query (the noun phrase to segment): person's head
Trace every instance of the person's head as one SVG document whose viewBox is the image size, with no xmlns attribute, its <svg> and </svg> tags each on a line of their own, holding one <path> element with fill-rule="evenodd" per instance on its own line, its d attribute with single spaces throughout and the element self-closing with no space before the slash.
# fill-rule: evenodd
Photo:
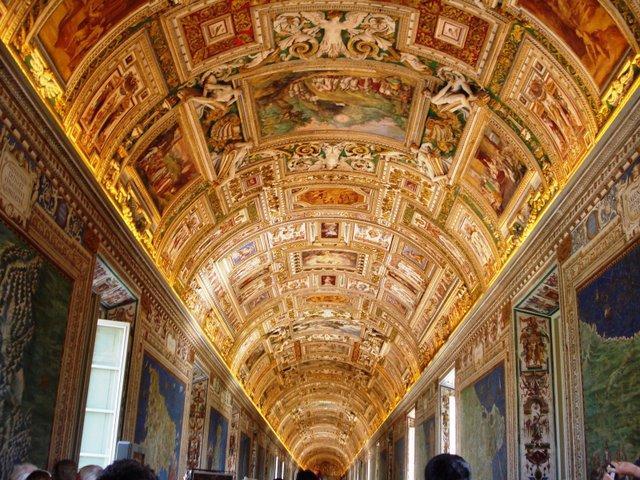
<svg viewBox="0 0 640 480">
<path fill-rule="evenodd" d="M 9 475 L 9 480 L 26 480 L 30 473 L 39 469 L 35 465 L 28 463 L 24 463 L 15 465 L 10 476 Z"/>
<path fill-rule="evenodd" d="M 155 473 L 147 466 L 145 466 L 135 460 L 129 459 L 125 459 L 121 460 L 117 460 L 107 467 L 106 467 L 98 478 L 98 480 L 157 480 Z"/>
<path fill-rule="evenodd" d="M 54 467 L 52 472 L 52 476 L 54 480 L 75 480 L 77 472 L 77 464 L 72 460 L 68 459 L 64 459 L 57 462 Z"/>
<path fill-rule="evenodd" d="M 296 480 L 317 480 L 317 476 L 310 470 L 299 470 L 296 476 Z"/>
<path fill-rule="evenodd" d="M 33 471 L 26 477 L 26 480 L 51 480 L 52 478 L 51 474 L 47 471 L 38 469 Z"/>
<path fill-rule="evenodd" d="M 449 454 L 444 453 L 433 457 L 427 464 L 425 470 L 425 480 L 471 480 L 471 474 L 469 464 L 461 457 L 457 455 Z"/>
<path fill-rule="evenodd" d="M 97 480 L 101 474 L 103 470 L 101 466 L 95 465 L 86 465 L 81 468 L 78 473 L 79 480 Z"/>
</svg>

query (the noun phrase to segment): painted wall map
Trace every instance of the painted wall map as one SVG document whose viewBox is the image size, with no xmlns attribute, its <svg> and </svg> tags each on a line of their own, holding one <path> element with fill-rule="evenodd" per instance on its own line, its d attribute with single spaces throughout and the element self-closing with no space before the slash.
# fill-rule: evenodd
<svg viewBox="0 0 640 480">
<path fill-rule="evenodd" d="M 39 37 L 62 78 L 66 81 L 93 46 L 99 41 L 119 22 L 139 7 L 145 4 L 147 0 L 111 0 L 107 2 L 103 0 L 64 0 L 50 15 L 40 32 Z"/>
<path fill-rule="evenodd" d="M 461 391 L 460 398 L 460 424 L 461 454 L 472 466 L 473 478 L 479 480 L 506 480 L 507 472 L 506 426 L 505 422 L 506 412 L 504 365 L 500 364 L 486 375 Z"/>
<path fill-rule="evenodd" d="M 142 446 L 145 451 L 145 460 L 155 471 L 159 480 L 177 480 L 179 464 L 183 417 L 186 392 L 185 384 L 177 378 L 149 354 L 144 352 L 134 441 Z"/>
<path fill-rule="evenodd" d="M 228 430 L 228 421 L 216 408 L 210 408 L 210 415 L 206 459 L 206 463 L 207 469 L 225 471 Z"/>
<path fill-rule="evenodd" d="M 382 450 L 378 452 L 377 474 L 377 480 L 388 480 L 388 453 L 386 449 Z"/>
<path fill-rule="evenodd" d="M 602 89 L 629 47 L 629 44 L 611 16 L 597 0 L 520 0 L 519 3 L 545 24 L 568 45 L 573 52 L 579 59 L 593 78 L 597 86 Z"/>
<path fill-rule="evenodd" d="M 405 438 L 401 437 L 394 442 L 394 457 L 393 480 L 405 480 Z"/>
<path fill-rule="evenodd" d="M 249 474 L 250 461 L 250 457 L 251 449 L 250 451 L 251 442 L 250 438 L 246 434 L 241 432 L 240 436 L 239 453 L 239 458 L 237 478 L 241 480 Z"/>
<path fill-rule="evenodd" d="M 47 465 L 54 415 L 55 395 L 59 379 L 72 283 L 51 264 L 0 222 L 0 468 L 0 480 L 7 480 L 14 464 L 28 461 L 37 465 Z"/>
<path fill-rule="evenodd" d="M 436 448 L 435 421 L 435 416 L 432 415 L 417 426 L 415 433 L 415 471 L 417 476 L 419 477 L 423 476 L 427 462 L 435 455 Z"/>
<path fill-rule="evenodd" d="M 640 322 L 637 299 L 640 293 L 640 247 L 636 246 L 630 252 L 620 258 L 577 293 L 577 300 L 579 317 L 587 468 L 587 479 L 602 478 L 602 469 L 606 463 L 607 450 L 612 459 L 623 458 L 634 462 L 640 450 L 640 403 L 636 397 L 640 384 Z"/>
<path fill-rule="evenodd" d="M 399 77 L 376 77 L 357 74 L 347 75 L 327 72 L 315 73 L 282 73 L 254 80 L 253 89 L 257 107 L 260 132 L 263 137 L 293 133 L 336 129 L 378 134 L 402 141 L 404 139 L 414 87 Z"/>
<path fill-rule="evenodd" d="M 257 451 L 257 472 L 256 476 L 258 480 L 269 480 L 265 473 L 265 446 L 259 445 Z"/>
</svg>

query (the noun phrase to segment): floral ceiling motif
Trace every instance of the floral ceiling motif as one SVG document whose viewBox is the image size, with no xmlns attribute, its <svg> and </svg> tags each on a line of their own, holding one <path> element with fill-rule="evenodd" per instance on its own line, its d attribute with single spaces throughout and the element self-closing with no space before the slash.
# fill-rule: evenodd
<svg viewBox="0 0 640 480">
<path fill-rule="evenodd" d="M 255 0 L 110 0 L 5 0 L 0 6 L 2 37 L 123 217 L 262 412 L 301 464 L 321 463 L 343 470 L 428 364 L 456 326 L 522 243 L 551 199 L 559 192 L 637 77 L 640 6 L 636 0 L 617 0 L 601 5 L 595 0 L 481 0 L 274 2 Z"/>
</svg>

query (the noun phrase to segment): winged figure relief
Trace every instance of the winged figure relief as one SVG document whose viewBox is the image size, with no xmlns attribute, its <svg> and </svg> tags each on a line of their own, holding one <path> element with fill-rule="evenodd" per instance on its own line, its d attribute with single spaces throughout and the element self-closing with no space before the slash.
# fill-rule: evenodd
<svg viewBox="0 0 640 480">
<path fill-rule="evenodd" d="M 346 30 L 352 33 L 361 24 L 368 14 L 361 12 L 352 12 L 346 13 L 342 21 L 340 12 L 331 12 L 326 16 L 321 12 L 301 12 L 301 15 L 315 25 L 313 28 L 307 29 L 309 34 L 315 35 L 319 30 L 323 30 L 324 34 L 317 53 L 317 57 L 327 56 L 330 58 L 336 58 L 342 55 L 346 56 L 350 56 L 342 38 L 342 32 Z"/>
<path fill-rule="evenodd" d="M 336 58 L 343 56 L 349 58 L 365 58 L 370 55 L 379 56 L 379 52 L 388 50 L 392 48 L 396 25 L 395 21 L 387 15 L 362 12 L 348 12 L 332 11 L 328 13 L 318 12 L 285 13 L 277 17 L 274 23 L 274 29 L 281 39 L 276 42 L 281 51 L 288 51 L 285 60 L 297 56 L 306 58 L 313 57 L 317 58 L 321 57 Z M 352 48 L 353 45 L 359 43 L 368 45 L 374 48 Z M 349 40 L 345 42 L 343 32 L 347 32 Z"/>
</svg>

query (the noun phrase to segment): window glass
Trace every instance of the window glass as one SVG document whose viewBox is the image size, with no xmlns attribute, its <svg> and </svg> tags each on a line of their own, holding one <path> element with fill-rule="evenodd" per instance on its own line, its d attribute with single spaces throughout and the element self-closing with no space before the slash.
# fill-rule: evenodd
<svg viewBox="0 0 640 480">
<path fill-rule="evenodd" d="M 100 319 L 97 326 L 89 382 L 83 427 L 79 467 L 93 464 L 105 467 L 114 460 L 121 404 L 129 327 L 129 323 L 104 320 Z"/>
</svg>

